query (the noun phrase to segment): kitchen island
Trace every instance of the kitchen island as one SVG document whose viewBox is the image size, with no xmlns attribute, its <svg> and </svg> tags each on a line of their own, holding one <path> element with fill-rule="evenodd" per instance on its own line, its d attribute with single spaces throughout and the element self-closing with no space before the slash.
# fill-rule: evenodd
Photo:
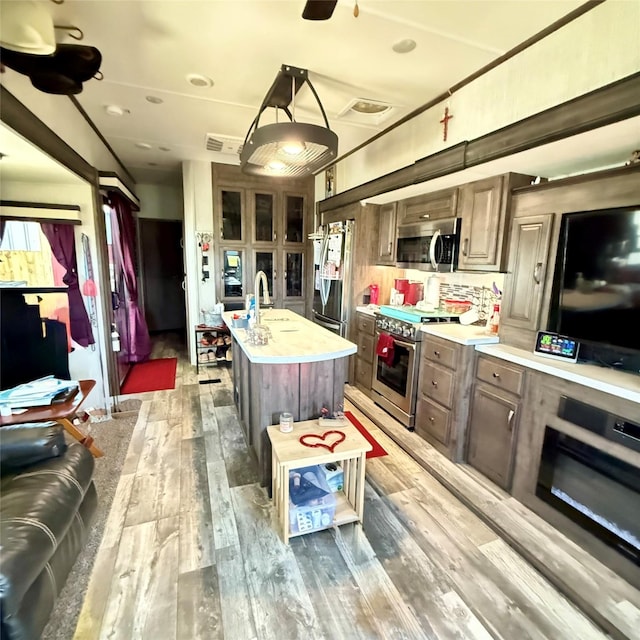
<svg viewBox="0 0 640 640">
<path fill-rule="evenodd" d="M 232 335 L 233 389 L 234 400 L 247 442 L 257 456 L 261 481 L 264 487 L 271 482 L 271 452 L 266 430 L 269 425 L 278 424 L 280 412 L 291 412 L 296 422 L 320 417 L 323 406 L 332 411 L 342 407 L 344 399 L 344 387 L 348 374 L 348 357 L 357 351 L 357 345 L 286 309 L 267 309 L 261 312 L 261 326 L 269 328 L 271 335 L 267 345 L 250 344 L 247 329 L 234 327 L 233 312 L 225 312 L 222 316 Z"/>
</svg>

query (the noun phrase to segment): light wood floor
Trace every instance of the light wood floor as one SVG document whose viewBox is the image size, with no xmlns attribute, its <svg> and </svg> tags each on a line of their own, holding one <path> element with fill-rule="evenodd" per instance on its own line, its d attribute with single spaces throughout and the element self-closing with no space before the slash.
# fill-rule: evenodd
<svg viewBox="0 0 640 640">
<path fill-rule="evenodd" d="M 258 640 L 381 638 L 487 639 L 500 638 L 507 640 L 563 638 L 583 640 L 608 637 L 480 519 L 363 414 L 350 407 L 390 455 L 368 461 L 364 526 L 350 525 L 295 538 L 285 547 L 278 535 L 269 498 L 257 482 L 256 466 L 245 444 L 232 399 L 229 367 L 209 368 L 200 377 L 221 377 L 221 383 L 201 385 L 180 349 L 166 342 L 155 345 L 154 357 L 180 356 L 175 390 L 140 395 L 143 402 L 74 638 L 78 639 L 197 639 Z M 640 629 L 638 618 L 630 628 Z"/>
</svg>

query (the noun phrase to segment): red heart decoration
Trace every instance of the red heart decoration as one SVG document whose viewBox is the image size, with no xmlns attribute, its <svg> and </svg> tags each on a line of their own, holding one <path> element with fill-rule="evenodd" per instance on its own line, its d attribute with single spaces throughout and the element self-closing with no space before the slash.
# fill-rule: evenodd
<svg viewBox="0 0 640 640">
<path fill-rule="evenodd" d="M 307 434 L 300 437 L 299 442 L 303 445 L 309 447 L 322 447 L 327 449 L 333 453 L 335 448 L 346 439 L 345 432 L 334 430 L 329 430 L 320 435 L 316 434 Z M 339 437 L 331 444 L 326 444 L 324 441 L 330 434 L 335 434 Z M 323 441 L 323 442 L 310 443 L 305 440 L 313 438 Z"/>
</svg>

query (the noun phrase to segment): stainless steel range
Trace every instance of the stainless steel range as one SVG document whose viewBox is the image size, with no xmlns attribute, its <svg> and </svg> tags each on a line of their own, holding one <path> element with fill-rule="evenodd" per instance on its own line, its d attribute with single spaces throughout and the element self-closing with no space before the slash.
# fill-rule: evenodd
<svg viewBox="0 0 640 640">
<path fill-rule="evenodd" d="M 374 401 L 412 431 L 414 426 L 421 342 L 423 334 L 421 327 L 428 322 L 448 322 L 457 321 L 455 317 L 436 313 L 423 315 L 420 322 L 410 321 L 388 316 L 381 313 L 376 315 L 376 353 L 374 361 L 374 377 L 372 383 L 372 396 Z M 385 345 L 388 349 L 386 355 L 380 353 Z"/>
</svg>

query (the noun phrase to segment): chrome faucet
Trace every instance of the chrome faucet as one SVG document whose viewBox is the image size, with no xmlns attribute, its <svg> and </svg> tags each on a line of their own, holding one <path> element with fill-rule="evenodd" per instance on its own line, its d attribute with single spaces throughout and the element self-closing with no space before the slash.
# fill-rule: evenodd
<svg viewBox="0 0 640 640">
<path fill-rule="evenodd" d="M 265 272 L 261 270 L 256 273 L 254 284 L 255 308 L 255 320 L 256 324 L 260 324 L 260 282 L 262 284 L 264 299 L 264 304 L 267 305 L 271 304 L 268 288 L 268 282 Z"/>
</svg>

